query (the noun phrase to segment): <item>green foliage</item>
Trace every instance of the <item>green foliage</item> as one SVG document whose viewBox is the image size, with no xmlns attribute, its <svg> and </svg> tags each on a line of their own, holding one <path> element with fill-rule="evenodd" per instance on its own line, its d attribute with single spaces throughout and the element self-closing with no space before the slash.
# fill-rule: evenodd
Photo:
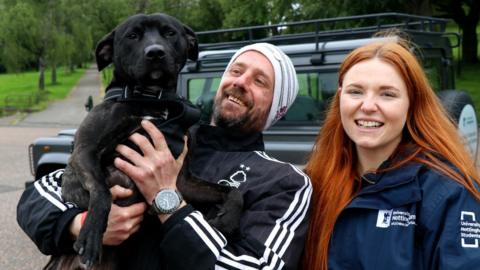
<svg viewBox="0 0 480 270">
<path fill-rule="evenodd" d="M 218 0 L 198 0 L 195 7 L 192 8 L 190 16 L 186 17 L 185 23 L 195 30 L 203 30 L 201 31 L 218 29 L 222 28 L 222 24 L 225 16 L 221 7 Z"/>
<path fill-rule="evenodd" d="M 4 12 L 0 23 L 2 31 L 0 38 L 3 45 L 2 56 L 2 64 L 6 67 L 8 71 L 13 72 L 21 70 L 22 68 L 36 60 L 35 54 L 39 49 L 39 35 L 40 31 L 33 12 L 26 3 L 17 3 Z"/>
<path fill-rule="evenodd" d="M 440 15 L 450 17 L 459 16 L 457 11 L 458 2 L 462 2 L 465 14 L 472 11 L 478 1 L 460 0 L 389 0 L 385 1 L 371 0 L 358 1 L 354 0 L 242 0 L 235 1 L 223 0 L 53 0 L 0 0 L 0 62 L 0 68 L 6 67 L 9 72 L 37 69 L 40 62 L 45 62 L 48 67 L 65 66 L 70 71 L 93 60 L 95 44 L 125 18 L 136 13 L 145 13 L 164 12 L 179 19 L 196 31 L 201 31 L 226 28 L 274 24 L 304 20 L 383 12 L 404 12 L 425 15 Z M 255 34 L 261 36 L 267 36 L 276 31 L 294 31 L 290 29 L 274 29 Z M 244 38 L 239 35 L 227 38 L 229 40 Z M 226 39 L 218 35 L 217 39 Z"/>
<path fill-rule="evenodd" d="M 223 0 L 219 0 L 220 4 L 224 13 L 225 18 L 223 22 L 223 28 L 232 28 L 237 27 L 259 25 L 266 24 L 268 21 L 268 15 L 269 10 L 267 5 L 268 1 L 256 0 L 243 0 L 235 1 Z"/>
</svg>

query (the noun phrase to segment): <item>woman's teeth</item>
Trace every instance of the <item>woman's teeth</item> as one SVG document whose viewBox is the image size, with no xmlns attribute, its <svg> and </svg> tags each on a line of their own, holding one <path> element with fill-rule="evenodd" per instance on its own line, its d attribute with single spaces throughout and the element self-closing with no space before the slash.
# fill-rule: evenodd
<svg viewBox="0 0 480 270">
<path fill-rule="evenodd" d="M 360 127 L 365 127 L 370 128 L 379 127 L 383 125 L 384 124 L 379 122 L 373 121 L 367 121 L 361 120 L 357 120 L 357 125 L 362 126 Z"/>
</svg>

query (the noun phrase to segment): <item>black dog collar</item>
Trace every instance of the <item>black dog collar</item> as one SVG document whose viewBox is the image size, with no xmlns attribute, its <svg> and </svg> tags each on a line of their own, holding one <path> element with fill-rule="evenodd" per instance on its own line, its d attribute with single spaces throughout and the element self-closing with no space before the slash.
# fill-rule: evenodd
<svg viewBox="0 0 480 270">
<path fill-rule="evenodd" d="M 176 94 L 169 91 L 164 91 L 164 89 L 159 89 L 158 94 L 152 92 L 145 89 L 140 90 L 139 87 L 133 87 L 133 91 L 127 86 L 123 87 L 114 87 L 108 88 L 104 97 L 104 101 L 112 100 L 119 101 L 127 101 L 133 99 L 150 99 L 173 98 L 177 98 Z"/>
</svg>

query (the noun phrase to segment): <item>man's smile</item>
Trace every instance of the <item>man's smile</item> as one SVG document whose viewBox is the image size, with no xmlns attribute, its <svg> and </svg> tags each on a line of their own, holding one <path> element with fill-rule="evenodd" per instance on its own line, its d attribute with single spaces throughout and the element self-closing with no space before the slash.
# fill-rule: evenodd
<svg viewBox="0 0 480 270">
<path fill-rule="evenodd" d="M 227 99 L 230 101 L 242 106 L 246 106 L 244 102 L 243 102 L 239 99 L 231 95 L 228 95 Z"/>
</svg>

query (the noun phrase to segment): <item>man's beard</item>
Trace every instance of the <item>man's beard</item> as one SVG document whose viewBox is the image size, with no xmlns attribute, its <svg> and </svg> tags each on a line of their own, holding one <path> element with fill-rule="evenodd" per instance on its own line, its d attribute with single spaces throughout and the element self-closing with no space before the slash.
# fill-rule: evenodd
<svg viewBox="0 0 480 270">
<path fill-rule="evenodd" d="M 245 95 L 244 90 L 237 88 L 229 88 L 224 90 L 223 96 L 214 102 L 214 106 L 213 110 L 212 119 L 214 124 L 219 127 L 226 128 L 243 132 L 247 133 L 263 131 L 262 130 L 266 120 L 267 115 L 260 114 L 258 109 L 254 109 L 255 105 L 252 100 Z M 244 104 L 247 110 L 241 114 L 233 115 L 226 113 L 222 113 L 226 109 L 221 107 L 223 102 L 222 101 L 228 97 L 226 96 L 233 96 L 240 99 Z"/>
<path fill-rule="evenodd" d="M 216 126 L 224 128 L 239 130 L 241 130 L 247 122 L 248 120 L 248 113 L 244 113 L 239 117 L 226 117 L 223 115 L 221 113 L 220 105 L 215 104 L 212 117 L 214 122 Z"/>
<path fill-rule="evenodd" d="M 213 115 L 212 115 L 214 123 L 218 126 L 223 128 L 236 129 L 240 130 L 248 121 L 249 115 L 249 109 L 253 106 L 252 102 L 245 97 L 244 90 L 237 88 L 233 87 L 224 90 L 224 96 L 220 99 L 215 102 L 213 110 Z M 240 98 L 247 108 L 247 111 L 242 114 L 237 116 L 229 117 L 223 114 L 222 113 L 221 103 L 228 95 L 233 96 Z"/>
</svg>

